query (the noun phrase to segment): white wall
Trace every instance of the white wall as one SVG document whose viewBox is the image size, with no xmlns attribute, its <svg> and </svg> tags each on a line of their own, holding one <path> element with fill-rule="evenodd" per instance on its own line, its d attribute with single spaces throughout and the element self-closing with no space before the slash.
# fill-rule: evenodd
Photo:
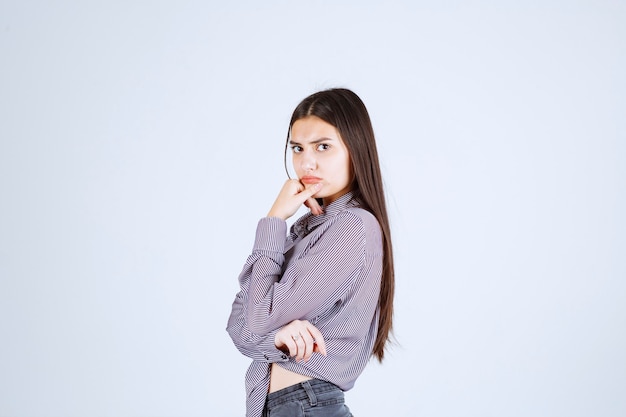
<svg viewBox="0 0 626 417">
<path fill-rule="evenodd" d="M 282 148 L 290 113 L 299 100 L 318 89 L 340 85 L 354 89 L 368 105 L 378 138 L 395 236 L 397 275 L 396 346 L 383 366 L 371 365 L 347 397 L 356 416 L 626 416 L 626 220 L 626 124 L 626 6 L 624 1 L 427 2 L 239 1 L 82 2 L 2 1 L 0 10 L 0 416 L 241 416 L 244 412 L 243 376 L 249 361 L 237 352 L 224 331 L 239 271 L 250 249 L 257 219 L 265 215 L 283 181 Z"/>
</svg>

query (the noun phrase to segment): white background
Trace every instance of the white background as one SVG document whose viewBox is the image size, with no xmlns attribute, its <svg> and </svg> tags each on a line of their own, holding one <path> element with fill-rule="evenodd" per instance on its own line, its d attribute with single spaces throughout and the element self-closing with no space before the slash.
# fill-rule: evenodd
<svg viewBox="0 0 626 417">
<path fill-rule="evenodd" d="M 290 112 L 303 97 L 324 87 L 347 86 L 359 94 L 369 108 L 377 136 L 393 226 L 397 271 L 396 344 L 383 367 L 372 363 L 346 397 L 355 416 L 626 416 L 626 75 L 626 5 L 624 1 L 348 1 L 144 1 L 1 1 L 0 17 L 0 416 L 242 416 L 244 412 L 244 374 L 249 361 L 238 353 L 224 331 L 239 272 L 251 248 L 257 220 L 266 214 L 285 177 L 281 161 Z"/>
</svg>

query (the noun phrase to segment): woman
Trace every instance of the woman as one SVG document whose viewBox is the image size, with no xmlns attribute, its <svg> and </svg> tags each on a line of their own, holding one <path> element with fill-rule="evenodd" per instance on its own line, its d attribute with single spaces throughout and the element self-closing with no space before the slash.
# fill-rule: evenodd
<svg viewBox="0 0 626 417">
<path fill-rule="evenodd" d="M 293 166 L 298 178 L 287 180 L 266 217 L 259 221 L 254 246 L 239 278 L 241 289 L 234 301 L 227 329 L 237 348 L 253 361 L 246 374 L 247 417 L 351 416 L 342 393 L 351 388 L 373 354 L 381 362 L 392 326 L 394 275 L 391 237 L 373 129 L 365 106 L 356 94 L 346 89 L 331 89 L 308 96 L 297 106 L 290 121 L 287 142 L 292 151 Z M 287 234 L 286 220 L 294 214 L 303 203 L 311 210 L 295 223 Z"/>
</svg>

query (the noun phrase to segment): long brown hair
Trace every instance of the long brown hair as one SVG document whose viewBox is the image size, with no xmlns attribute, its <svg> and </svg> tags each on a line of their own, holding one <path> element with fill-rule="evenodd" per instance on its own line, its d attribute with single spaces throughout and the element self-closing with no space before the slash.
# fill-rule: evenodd
<svg viewBox="0 0 626 417">
<path fill-rule="evenodd" d="M 297 120 L 310 116 L 315 116 L 335 127 L 348 150 L 354 174 L 352 189 L 355 199 L 359 202 L 360 206 L 373 214 L 379 222 L 382 231 L 384 254 L 381 287 L 378 303 L 380 311 L 377 336 L 373 349 L 373 353 L 381 363 L 384 357 L 385 347 L 392 331 L 394 286 L 394 268 L 392 244 L 382 179 L 374 133 L 369 115 L 363 101 L 351 90 L 339 88 L 317 92 L 304 99 L 295 109 L 291 118 L 287 140 L 292 126 Z"/>
</svg>

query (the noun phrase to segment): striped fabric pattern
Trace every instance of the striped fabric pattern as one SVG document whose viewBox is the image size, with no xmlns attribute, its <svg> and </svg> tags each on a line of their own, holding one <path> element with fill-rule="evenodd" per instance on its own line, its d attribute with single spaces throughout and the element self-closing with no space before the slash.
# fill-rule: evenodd
<svg viewBox="0 0 626 417">
<path fill-rule="evenodd" d="M 328 206 L 322 215 L 314 216 L 309 213 L 298 220 L 292 227 L 288 236 L 286 222 L 277 218 L 264 218 L 259 221 L 253 251 L 247 260 L 239 277 L 240 289 L 234 300 L 227 330 L 239 351 L 253 360 L 246 375 L 247 417 L 261 417 L 269 386 L 270 364 L 277 362 L 283 367 L 294 372 L 334 383 L 344 391 L 351 389 L 370 358 L 377 331 L 378 313 L 377 306 L 382 270 L 382 237 L 379 225 L 373 215 L 358 206 L 351 193 L 347 193 Z M 274 346 L 274 336 L 281 327 L 297 319 L 308 320 L 322 332 L 327 345 L 327 357 L 315 353 L 308 362 L 297 363 Z"/>
</svg>

